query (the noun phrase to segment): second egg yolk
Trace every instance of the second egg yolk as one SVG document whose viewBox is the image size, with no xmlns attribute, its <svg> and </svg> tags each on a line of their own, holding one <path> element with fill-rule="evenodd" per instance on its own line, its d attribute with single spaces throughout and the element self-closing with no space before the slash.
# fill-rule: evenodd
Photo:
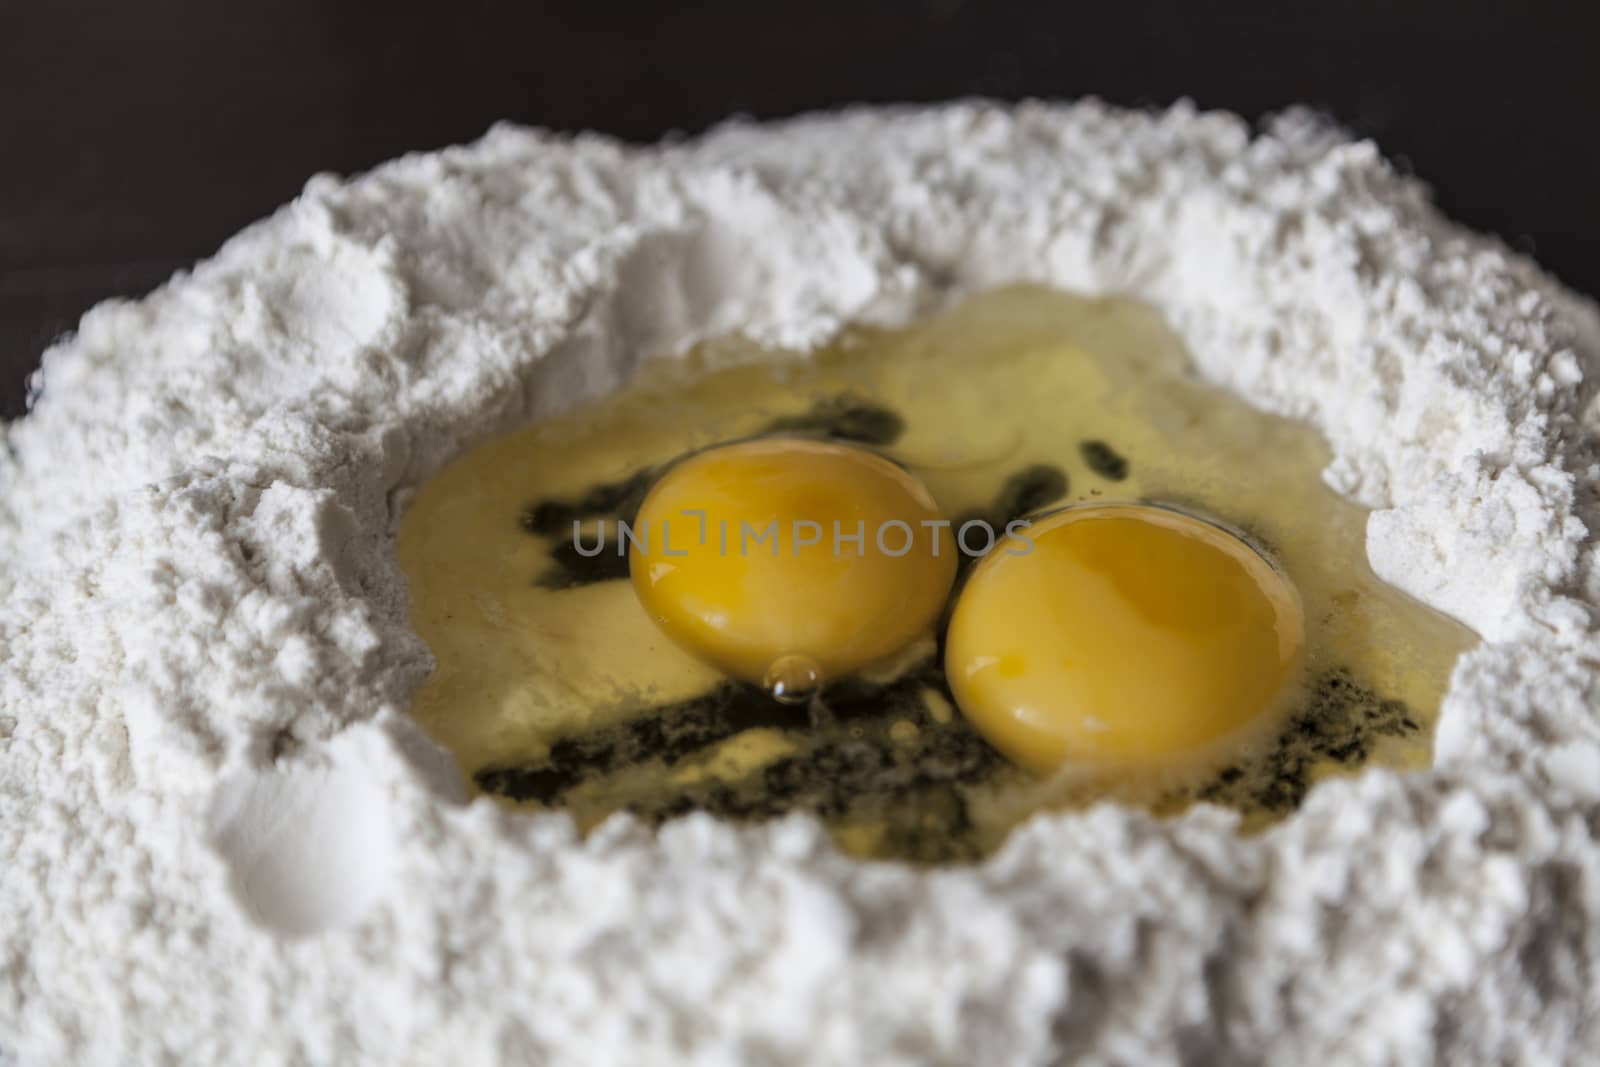
<svg viewBox="0 0 1600 1067">
<path fill-rule="evenodd" d="M 947 639 L 946 670 L 956 701 L 977 730 L 1013 760 L 1036 769 L 1130 763 L 1164 763 L 1197 754 L 1270 718 L 1297 676 L 1305 632 L 1299 598 L 1286 577 L 1240 539 L 1212 523 L 1170 509 L 1141 505 L 1093 505 L 1067 508 L 1035 521 L 1022 538 L 1004 541 L 976 567 L 958 598 Z"/>
<path fill-rule="evenodd" d="M 805 690 L 887 658 L 930 631 L 954 580 L 957 550 L 933 498 L 917 479 L 885 458 L 858 447 L 820 441 L 769 437 L 712 448 L 679 461 L 652 487 L 638 514 L 630 547 L 630 574 L 640 602 L 665 632 L 686 650 L 735 677 L 784 693 Z"/>
</svg>

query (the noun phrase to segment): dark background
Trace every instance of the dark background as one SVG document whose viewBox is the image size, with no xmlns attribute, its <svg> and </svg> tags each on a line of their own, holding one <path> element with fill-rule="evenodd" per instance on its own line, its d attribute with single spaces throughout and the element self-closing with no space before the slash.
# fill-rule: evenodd
<svg viewBox="0 0 1600 1067">
<path fill-rule="evenodd" d="M 1068 97 L 1090 94 L 1130 105 L 1163 105 L 1183 96 L 1254 118 L 1298 101 L 1323 109 L 1429 180 L 1445 210 L 1477 228 L 1495 231 L 1579 289 L 1600 294 L 1600 117 L 1599 4 L 1337 2 L 1299 10 L 1283 2 L 1249 10 L 1197 2 L 1006 3 L 953 0 L 787 4 L 732 0 L 690 5 L 550 0 L 512 5 L 286 0 L 260 7 L 221 0 L 0 0 L 0 416 L 23 410 L 23 380 L 44 346 L 104 296 L 142 293 L 293 195 L 313 172 L 360 170 L 399 153 L 474 138 L 499 118 L 563 129 L 595 128 L 637 141 L 701 129 L 734 112 L 772 117 L 855 102 L 928 101 L 966 95 Z"/>
</svg>

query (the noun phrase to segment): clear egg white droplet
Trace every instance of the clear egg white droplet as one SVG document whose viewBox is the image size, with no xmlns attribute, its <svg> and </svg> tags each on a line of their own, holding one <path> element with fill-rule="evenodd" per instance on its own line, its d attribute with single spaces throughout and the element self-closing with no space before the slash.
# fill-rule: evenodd
<svg viewBox="0 0 1600 1067">
<path fill-rule="evenodd" d="M 820 687 L 822 679 L 819 665 L 807 656 L 796 654 L 785 654 L 774 660 L 765 673 L 764 686 L 776 701 L 784 704 L 797 705 L 807 703 Z"/>
</svg>

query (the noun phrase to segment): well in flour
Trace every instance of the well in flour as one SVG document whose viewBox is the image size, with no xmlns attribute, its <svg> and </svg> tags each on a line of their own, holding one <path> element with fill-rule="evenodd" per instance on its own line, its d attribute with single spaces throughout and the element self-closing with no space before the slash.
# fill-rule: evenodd
<svg viewBox="0 0 1600 1067">
<path fill-rule="evenodd" d="M 586 827 L 622 809 L 656 822 L 697 809 L 742 821 L 806 810 L 822 818 L 845 847 L 862 854 L 933 862 L 987 855 L 1029 812 L 1117 797 L 1171 815 L 1198 799 L 1234 806 L 1253 827 L 1290 813 L 1317 777 L 1373 762 L 1412 769 L 1427 765 L 1431 725 L 1451 666 L 1472 635 L 1372 576 L 1360 550 L 1364 513 L 1320 484 L 1326 451 L 1310 429 L 1257 413 L 1192 377 L 1182 348 L 1147 307 L 1022 287 L 986 293 L 907 331 L 856 331 L 814 357 L 757 351 L 736 341 L 710 343 L 685 362 L 661 367 L 604 403 L 482 446 L 422 489 L 401 530 L 400 553 L 413 587 L 413 621 L 440 661 L 413 710 L 483 792 L 533 806 L 571 810 Z M 997 752 L 967 714 L 935 718 L 934 707 L 960 704 L 941 656 L 950 606 L 923 639 L 862 673 L 832 678 L 809 706 L 783 707 L 759 690 L 761 656 L 742 678 L 697 659 L 694 648 L 664 637 L 627 581 L 626 551 L 659 566 L 675 561 L 624 542 L 622 532 L 662 532 L 664 510 L 639 511 L 680 457 L 734 439 L 780 454 L 794 440 L 873 447 L 929 488 L 954 529 L 1032 521 L 1045 528 L 1051 507 L 1158 500 L 1219 517 L 1246 531 L 1239 558 L 1277 559 L 1292 583 L 1307 635 L 1286 652 L 1270 715 L 1159 756 L 1151 745 L 1157 717 L 1131 728 L 1123 748 L 1050 774 L 1063 756 Z M 1083 684 L 1099 694 L 1090 711 L 1118 715 L 1118 700 L 1155 676 L 1150 694 L 1230 693 L 1212 713 L 1174 704 L 1164 729 L 1189 729 L 1196 714 L 1231 715 L 1265 666 L 1226 665 L 1213 622 L 1172 691 L 1152 661 L 1156 648 L 1124 647 L 1115 636 L 1073 675 L 1033 684 L 1029 700 Z M 1137 549 L 1120 581 L 1186 589 L 1196 619 L 1216 613 L 1230 577 L 1206 578 Z M 981 659 L 983 629 L 1015 619 L 1023 632 L 1044 633 L 1047 603 L 1029 600 L 1027 577 L 979 624 L 959 629 Z M 1085 606 L 1081 632 L 1054 652 L 1042 646 L 1034 673 L 1096 641 L 1105 625 Z M 714 532 L 702 550 L 711 569 L 731 563 L 740 582 L 750 566 L 735 542 L 718 553 Z M 1078 731 L 1068 750 L 1094 751 L 1095 733 L 1099 719 Z M 681 519 L 680 544 L 692 544 L 696 517 Z M 1149 639 L 1169 643 L 1176 632 L 1163 622 Z M 844 623 L 862 614 L 844 603 Z"/>
</svg>

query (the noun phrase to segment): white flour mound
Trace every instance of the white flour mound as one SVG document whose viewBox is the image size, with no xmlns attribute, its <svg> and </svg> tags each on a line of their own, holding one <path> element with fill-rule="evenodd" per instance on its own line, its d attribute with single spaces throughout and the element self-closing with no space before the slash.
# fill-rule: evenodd
<svg viewBox="0 0 1600 1067">
<path fill-rule="evenodd" d="M 1525 260 L 1440 218 L 1420 185 L 1307 115 L 1289 114 L 1256 138 L 1238 118 L 1180 107 L 1150 115 L 1090 104 L 858 112 L 767 126 L 733 125 L 690 143 L 648 149 L 501 127 L 475 145 L 401 159 L 353 182 L 317 177 L 300 198 L 144 300 L 103 303 L 46 356 L 33 413 L 5 429 L 0 481 L 0 1051 L 27 1064 L 841 1063 L 1252 1062 L 1593 1062 L 1600 1044 L 1600 571 L 1597 566 L 1600 315 Z M 842 859 L 805 817 L 739 830 L 699 815 L 654 832 L 621 818 L 581 843 L 567 822 L 469 802 L 451 763 L 404 716 L 430 655 L 408 628 L 393 535 L 410 490 L 472 443 L 618 387 L 641 359 L 735 330 L 784 346 L 815 345 L 849 321 L 900 323 L 964 293 L 1019 279 L 1151 300 L 1188 342 L 1202 373 L 1266 408 L 1311 420 L 1335 446 L 1329 483 L 1374 508 L 1368 549 L 1380 574 L 1469 623 L 1486 638 L 1455 670 L 1432 772 L 1328 781 L 1280 828 L 1248 840 L 1215 808 L 1163 823 L 1117 806 L 1034 820 L 985 866 L 927 873 Z"/>
</svg>

